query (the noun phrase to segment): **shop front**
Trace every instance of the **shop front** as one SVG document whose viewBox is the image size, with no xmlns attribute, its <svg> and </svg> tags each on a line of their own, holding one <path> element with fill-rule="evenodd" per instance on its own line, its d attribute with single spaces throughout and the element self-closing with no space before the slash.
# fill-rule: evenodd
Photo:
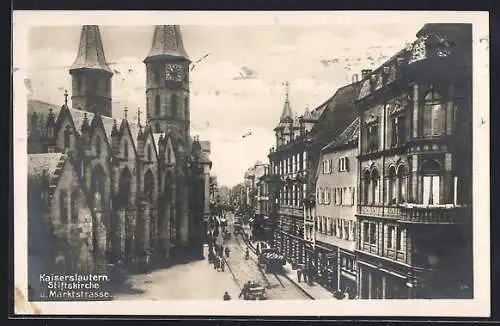
<svg viewBox="0 0 500 326">
<path fill-rule="evenodd" d="M 345 250 L 339 249 L 338 258 L 339 256 L 339 267 L 338 286 L 338 290 L 344 293 L 348 293 L 350 299 L 356 298 L 357 294 L 357 269 L 356 264 L 355 257 L 354 253 Z"/>
<path fill-rule="evenodd" d="M 338 249 L 334 246 L 329 245 L 325 243 L 317 242 L 316 241 L 317 264 L 317 270 L 316 281 L 328 290 L 332 291 L 337 288 L 337 275 L 338 271 L 337 264 L 338 260 L 337 257 L 337 253 Z"/>
<path fill-rule="evenodd" d="M 365 260 L 358 260 L 359 277 L 358 292 L 361 299 L 406 299 L 411 298 L 412 289 L 412 285 L 407 281 L 408 279 L 403 270 L 396 270 L 387 265 L 380 263 L 374 264 Z"/>
</svg>

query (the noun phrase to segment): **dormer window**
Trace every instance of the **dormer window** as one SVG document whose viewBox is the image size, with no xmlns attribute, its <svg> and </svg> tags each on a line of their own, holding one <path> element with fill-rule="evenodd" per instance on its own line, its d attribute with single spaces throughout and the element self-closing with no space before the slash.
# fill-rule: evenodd
<svg viewBox="0 0 500 326">
<path fill-rule="evenodd" d="M 411 62 L 414 62 L 426 59 L 427 55 L 427 46 L 426 41 L 427 37 L 421 37 L 413 44 Z"/>
</svg>

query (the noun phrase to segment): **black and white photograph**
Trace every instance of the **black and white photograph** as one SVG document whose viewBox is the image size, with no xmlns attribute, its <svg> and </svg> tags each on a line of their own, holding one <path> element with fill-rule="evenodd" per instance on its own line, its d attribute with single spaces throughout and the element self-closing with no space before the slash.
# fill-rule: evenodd
<svg viewBox="0 0 500 326">
<path fill-rule="evenodd" d="M 357 315 L 488 316 L 490 312 L 489 183 L 489 50 L 488 13 L 475 12 L 201 12 L 21 12 L 14 13 L 14 181 L 15 307 L 20 314 L 296 315 Z"/>
</svg>

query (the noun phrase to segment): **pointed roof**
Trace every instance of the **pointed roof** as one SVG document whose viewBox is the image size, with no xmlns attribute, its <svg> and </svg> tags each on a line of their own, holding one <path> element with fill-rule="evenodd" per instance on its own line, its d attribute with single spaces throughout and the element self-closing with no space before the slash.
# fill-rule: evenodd
<svg viewBox="0 0 500 326">
<path fill-rule="evenodd" d="M 155 27 L 152 44 L 151 48 L 147 56 L 144 60 L 144 64 L 151 60 L 166 59 L 184 59 L 190 61 L 189 57 L 184 48 L 183 41 L 179 25 L 157 25 Z"/>
<path fill-rule="evenodd" d="M 97 25 L 83 25 L 82 27 L 78 52 L 76 59 L 70 69 L 70 71 L 78 69 L 90 69 L 107 71 L 112 74 L 112 71 L 107 64 L 105 56 L 99 28 Z"/>
</svg>

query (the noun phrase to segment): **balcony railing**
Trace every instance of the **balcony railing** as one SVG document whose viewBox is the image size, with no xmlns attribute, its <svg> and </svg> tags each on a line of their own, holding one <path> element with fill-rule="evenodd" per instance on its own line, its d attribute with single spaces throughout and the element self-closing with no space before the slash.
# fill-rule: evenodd
<svg viewBox="0 0 500 326">
<path fill-rule="evenodd" d="M 401 212 L 398 220 L 409 223 L 434 224 L 459 224 L 464 223 L 468 212 L 467 207 L 450 205 L 430 205 L 406 204 L 400 206 Z"/>
<path fill-rule="evenodd" d="M 433 205 L 411 204 L 407 203 L 396 206 L 360 205 L 358 210 L 359 214 L 377 217 L 393 218 L 403 222 L 412 223 L 435 224 L 459 224 L 465 222 L 467 211 L 466 207 L 462 206 L 456 206 L 452 204 L 438 205 Z"/>
</svg>

